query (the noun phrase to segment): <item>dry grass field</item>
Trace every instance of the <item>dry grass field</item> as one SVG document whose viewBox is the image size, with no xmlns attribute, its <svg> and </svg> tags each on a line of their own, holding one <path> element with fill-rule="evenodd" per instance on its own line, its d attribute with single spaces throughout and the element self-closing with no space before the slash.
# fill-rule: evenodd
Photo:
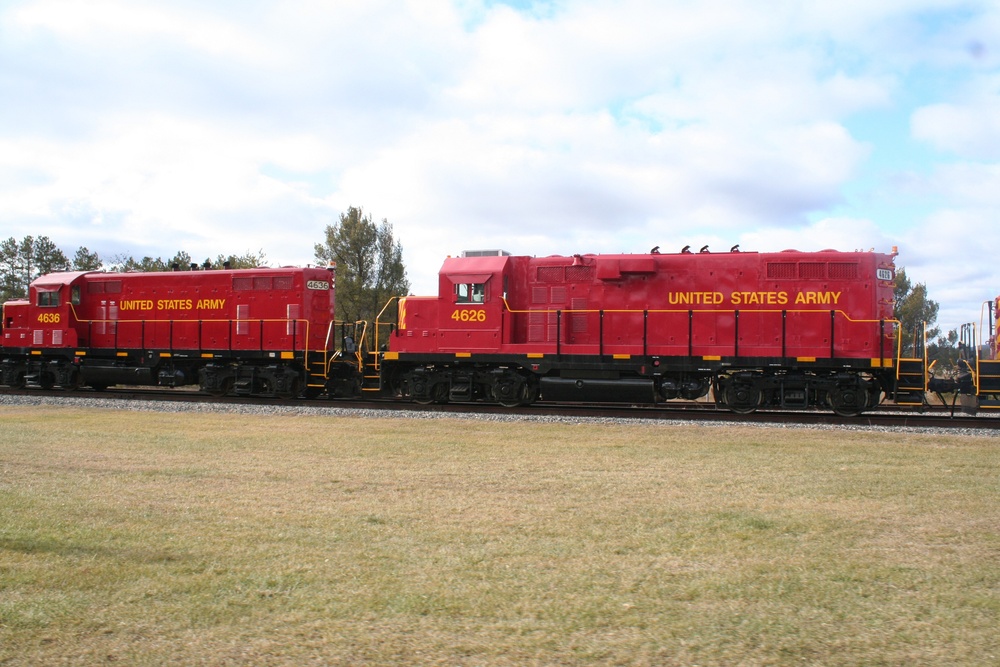
<svg viewBox="0 0 1000 667">
<path fill-rule="evenodd" d="M 132 412 L 6 406 L 0 417 L 0 665 L 306 665 L 997 665 L 1000 653 L 1000 440 L 974 437 L 745 427 L 572 425 L 439 420 Z"/>
</svg>

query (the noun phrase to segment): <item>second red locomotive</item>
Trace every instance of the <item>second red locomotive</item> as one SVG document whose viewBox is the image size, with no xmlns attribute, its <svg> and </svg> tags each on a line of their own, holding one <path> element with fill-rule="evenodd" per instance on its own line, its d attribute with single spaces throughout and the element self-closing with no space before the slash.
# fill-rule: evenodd
<svg viewBox="0 0 1000 667">
<path fill-rule="evenodd" d="M 3 384 L 71 387 L 88 386 L 101 389 L 114 384 L 178 386 L 196 384 L 207 393 L 289 397 L 301 394 L 319 394 L 337 384 L 336 378 L 328 384 L 334 301 L 333 271 L 314 268 L 260 269 L 119 274 L 98 272 L 56 273 L 40 277 L 30 285 L 28 299 L 4 304 L 3 353 L 0 363 Z"/>
</svg>

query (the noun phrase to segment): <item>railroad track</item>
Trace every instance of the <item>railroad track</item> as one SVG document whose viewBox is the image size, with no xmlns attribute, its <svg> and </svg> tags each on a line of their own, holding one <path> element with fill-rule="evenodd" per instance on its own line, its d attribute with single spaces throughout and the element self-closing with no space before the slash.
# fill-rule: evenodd
<svg viewBox="0 0 1000 667">
<path fill-rule="evenodd" d="M 450 414 L 480 414 L 500 416 L 529 416 L 567 418 L 597 418 L 623 420 L 687 421 L 741 424 L 787 424 L 856 427 L 970 429 L 1000 432 L 1000 415 L 991 414 L 970 416 L 948 406 L 929 406 L 921 413 L 888 404 L 857 417 L 847 418 L 823 411 L 791 411 L 763 410 L 745 416 L 718 409 L 710 402 L 689 402 L 643 406 L 597 404 L 593 405 L 569 405 L 540 402 L 530 407 L 512 409 L 481 403 L 420 405 L 410 402 L 387 400 L 323 400 L 289 399 L 283 400 L 236 397 L 214 398 L 195 391 L 128 388 L 113 388 L 103 391 L 57 391 L 2 389 L 0 395 L 34 397 L 56 402 L 79 398 L 93 399 L 98 406 L 104 400 L 111 407 L 113 401 L 159 401 L 179 403 L 199 403 L 222 406 L 226 405 L 303 407 L 312 409 L 335 408 L 348 411 L 365 410 L 384 411 L 387 416 L 395 412 Z"/>
</svg>

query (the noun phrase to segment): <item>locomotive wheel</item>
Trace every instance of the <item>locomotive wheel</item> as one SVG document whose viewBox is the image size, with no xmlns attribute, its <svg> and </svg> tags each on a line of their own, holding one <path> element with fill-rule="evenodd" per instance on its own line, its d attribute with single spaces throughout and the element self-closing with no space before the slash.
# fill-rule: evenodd
<svg viewBox="0 0 1000 667">
<path fill-rule="evenodd" d="M 502 407 L 513 408 L 531 405 L 537 397 L 537 389 L 525 382 L 522 382 L 519 387 L 514 397 L 498 399 L 498 402 Z"/>
<path fill-rule="evenodd" d="M 530 406 L 538 397 L 538 386 L 530 383 L 526 383 L 524 389 L 521 401 L 520 402 L 520 406 Z"/>
<path fill-rule="evenodd" d="M 497 403 L 503 407 L 509 408 L 513 408 L 530 403 L 530 397 L 528 385 L 522 377 L 513 375 L 502 378 L 495 382 L 493 389 L 493 393 Z"/>
<path fill-rule="evenodd" d="M 723 396 L 727 407 L 733 412 L 737 414 L 750 414 L 756 411 L 760 404 L 762 395 L 760 389 L 752 384 L 742 383 L 732 383 L 725 388 Z"/>
<path fill-rule="evenodd" d="M 231 390 L 233 386 L 233 378 L 225 378 L 219 383 L 219 387 L 216 389 L 206 391 L 211 396 L 219 398 L 226 396 Z"/>
<path fill-rule="evenodd" d="M 301 383 L 299 378 L 296 377 L 289 380 L 286 387 L 283 389 L 275 391 L 276 398 L 286 400 L 298 397 L 301 392 Z"/>
<path fill-rule="evenodd" d="M 79 370 L 73 369 L 70 373 L 68 383 L 62 387 L 67 391 L 74 391 L 78 390 L 83 386 L 82 379 L 82 375 Z"/>
<path fill-rule="evenodd" d="M 844 417 L 852 417 L 860 415 L 868 406 L 868 392 L 862 388 L 856 387 L 839 387 L 827 393 L 827 399 L 829 404 L 835 414 Z"/>
<path fill-rule="evenodd" d="M 422 375 L 417 375 L 412 378 L 409 383 L 409 395 L 416 404 L 427 405 L 433 403 L 433 395 L 431 391 L 432 387 L 429 383 L 428 379 Z"/>
<path fill-rule="evenodd" d="M 426 396 L 419 398 L 413 398 L 414 402 L 421 405 L 430 405 L 435 403 L 442 404 L 448 402 L 448 385 L 442 381 L 431 386 L 430 390 Z"/>
</svg>

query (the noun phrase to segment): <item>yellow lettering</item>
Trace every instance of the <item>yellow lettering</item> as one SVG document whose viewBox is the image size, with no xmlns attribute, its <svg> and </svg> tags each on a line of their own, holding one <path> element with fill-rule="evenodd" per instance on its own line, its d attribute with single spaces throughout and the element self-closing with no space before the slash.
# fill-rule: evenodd
<svg viewBox="0 0 1000 667">
<path fill-rule="evenodd" d="M 225 299 L 200 299 L 197 303 L 196 308 L 200 310 L 205 309 L 217 310 L 224 308 L 225 303 Z"/>
<path fill-rule="evenodd" d="M 731 299 L 733 306 L 746 305 L 783 305 L 788 303 L 788 295 L 784 292 L 733 292 Z"/>
<path fill-rule="evenodd" d="M 162 299 L 157 302 L 157 310 L 192 310 L 193 301 L 189 299 Z"/>
<path fill-rule="evenodd" d="M 487 322 L 487 314 L 485 310 L 479 309 L 458 309 L 453 312 L 451 318 L 457 322 Z"/>
<path fill-rule="evenodd" d="M 801 292 L 796 295 L 795 303 L 807 305 L 838 305 L 842 292 Z"/>
<path fill-rule="evenodd" d="M 718 305 L 724 302 L 725 296 L 720 292 L 670 292 L 668 295 L 668 301 L 670 305 Z"/>
</svg>

